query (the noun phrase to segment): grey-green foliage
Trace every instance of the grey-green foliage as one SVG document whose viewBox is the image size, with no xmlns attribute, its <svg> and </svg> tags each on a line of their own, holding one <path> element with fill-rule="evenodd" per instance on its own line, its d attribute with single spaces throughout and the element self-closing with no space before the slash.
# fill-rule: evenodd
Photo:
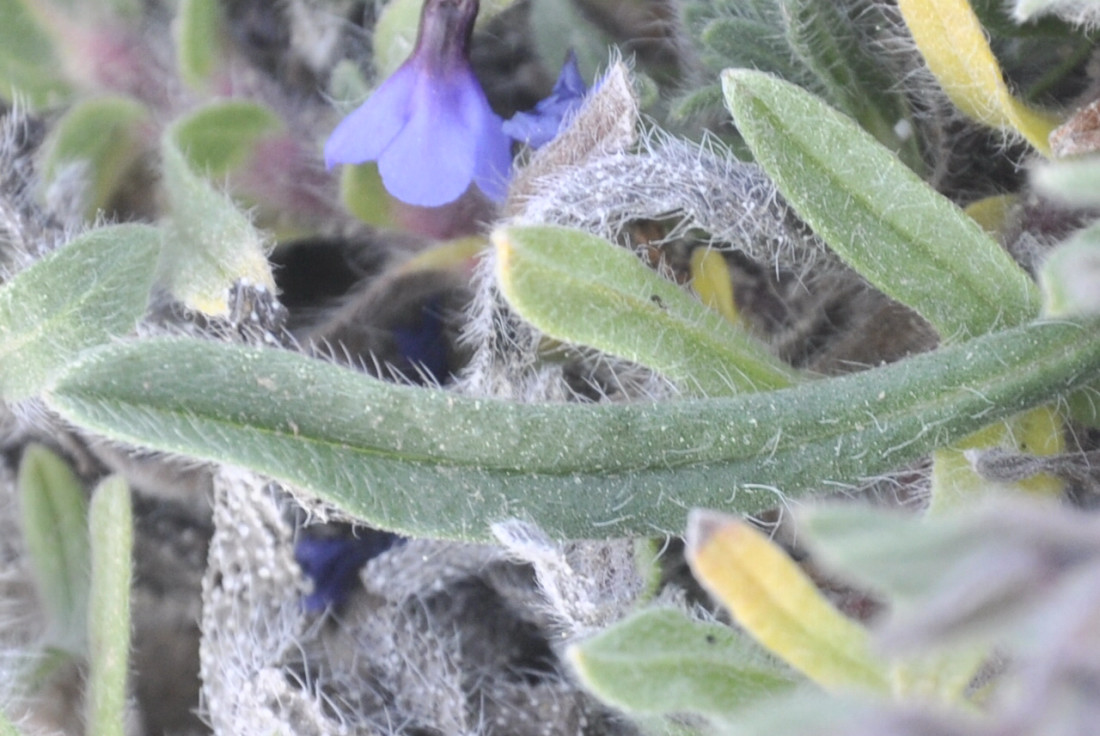
<svg viewBox="0 0 1100 736">
<path fill-rule="evenodd" d="M 696 39 L 707 78 L 713 81 L 723 69 L 744 68 L 769 72 L 822 96 L 831 105 L 851 116 L 914 169 L 921 170 L 921 155 L 913 135 L 913 113 L 900 83 L 905 73 L 897 57 L 892 56 L 892 37 L 897 35 L 897 21 L 878 3 L 862 0 L 832 3 L 809 0 L 719 0 L 715 2 L 689 2 L 684 9 L 685 26 Z M 681 103 L 691 109 L 717 100 L 713 86 L 705 86 Z"/>
<path fill-rule="evenodd" d="M 88 520 L 90 529 L 90 577 L 87 627 L 89 672 L 85 711 L 89 732 L 104 736 L 121 736 L 125 733 L 131 626 L 130 611 L 131 562 L 133 541 L 133 526 L 130 489 L 125 479 L 116 475 L 104 479 L 94 491 L 90 503 Z"/>
<path fill-rule="evenodd" d="M 108 347 L 91 355 L 54 386 L 46 401 L 75 424 L 135 444 L 248 467 L 294 484 L 375 525 L 418 535 L 485 539 L 491 522 L 517 517 L 534 520 L 554 536 L 594 538 L 680 530 L 688 507 L 699 505 L 750 512 L 774 505 L 782 496 L 817 489 L 826 480 L 848 482 L 896 468 L 945 443 L 1095 379 L 1100 371 L 1100 344 L 1095 323 L 1038 323 L 997 333 L 860 374 L 730 399 L 685 400 L 615 406 L 560 405 L 528 406 L 388 384 L 290 352 L 254 349 L 185 339 L 156 339 Z"/>
<path fill-rule="evenodd" d="M 1005 251 L 968 216 L 899 163 L 891 153 L 846 118 L 803 89 L 766 74 L 744 69 L 724 71 L 722 78 L 726 100 L 737 125 L 756 158 L 794 209 L 851 267 L 886 294 L 917 311 L 937 329 L 944 340 L 954 340 L 1009 325 L 1019 324 L 1037 314 L 1039 297 L 1033 282 Z"/>
<path fill-rule="evenodd" d="M 81 351 L 132 331 L 146 310 L 161 239 L 157 230 L 143 225 L 130 224 L 92 229 L 20 273 L 0 289 L 0 396 L 9 403 L 38 395 Z"/>
<path fill-rule="evenodd" d="M 579 230 L 550 227 L 515 227 L 498 230 L 493 236 L 498 256 L 498 282 L 513 308 L 550 337 L 593 347 L 603 352 L 653 368 L 691 394 L 714 397 L 741 392 L 786 387 L 798 381 L 798 375 L 772 355 L 741 327 L 732 325 L 676 285 L 658 275 L 627 250 Z"/>
<path fill-rule="evenodd" d="M 86 651 L 86 619 L 88 607 L 89 552 L 87 504 L 81 484 L 65 461 L 44 446 L 31 444 L 24 452 L 19 471 L 23 537 L 33 571 L 36 588 L 50 625 L 47 645 L 61 649 L 73 656 L 83 656 Z"/>
<path fill-rule="evenodd" d="M 669 609 L 655 609 L 636 614 L 569 650 L 569 660 L 589 687 L 604 700 L 637 714 L 674 714 L 689 711 L 720 720 L 735 720 L 737 711 L 759 700 L 791 690 L 796 682 L 794 674 L 766 656 L 744 635 L 723 624 L 693 621 L 681 612 Z"/>
</svg>

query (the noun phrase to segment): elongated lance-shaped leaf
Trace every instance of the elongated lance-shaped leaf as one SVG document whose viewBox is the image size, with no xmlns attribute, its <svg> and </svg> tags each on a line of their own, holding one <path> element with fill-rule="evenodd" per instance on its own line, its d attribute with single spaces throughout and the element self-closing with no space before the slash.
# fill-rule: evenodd
<svg viewBox="0 0 1100 736">
<path fill-rule="evenodd" d="M 770 662 L 743 637 L 726 625 L 693 621 L 679 611 L 658 609 L 637 614 L 568 649 L 567 657 L 584 685 L 603 700 L 632 713 L 655 714 L 676 714 L 689 712 L 730 720 L 740 708 L 769 696 L 792 689 L 795 674 Z"/>
<path fill-rule="evenodd" d="M 695 577 L 729 609 L 737 623 L 764 646 L 823 687 L 832 690 L 850 690 L 888 693 L 889 673 L 887 663 L 872 655 L 867 630 L 840 613 L 824 596 L 802 570 L 779 546 L 741 519 L 709 511 L 695 510 L 689 517 L 686 539 L 686 555 Z"/>
<path fill-rule="evenodd" d="M 0 398 L 9 401 L 25 399 L 40 393 L 58 372 L 70 365 L 79 351 L 107 342 L 111 337 L 130 333 L 145 311 L 159 251 L 160 237 L 155 229 L 140 225 L 122 225 L 91 230 L 20 273 L 0 289 Z"/>
<path fill-rule="evenodd" d="M 85 642 L 89 570 L 89 550 L 87 504 L 81 484 L 65 461 L 44 446 L 32 444 L 25 450 L 19 469 L 19 482 L 22 516 L 22 531 L 31 563 L 37 588 L 51 627 L 49 644 L 77 656 L 83 656 L 86 651 Z"/>
<path fill-rule="evenodd" d="M 930 188 L 857 125 L 802 89 L 767 75 L 749 70 L 728 70 L 722 74 L 726 99 L 738 128 L 756 158 L 800 216 L 854 269 L 886 294 L 917 311 L 934 326 L 945 340 L 955 340 L 1023 322 L 1037 315 L 1040 300 L 1034 283 L 1000 246 L 954 204 Z"/>
<path fill-rule="evenodd" d="M 213 76 L 220 66 L 224 69 L 224 58 L 226 54 L 226 23 L 221 5 L 215 0 L 181 0 L 173 28 L 176 51 L 176 61 L 182 79 L 194 89 L 201 90 L 212 81 Z"/>
<path fill-rule="evenodd" d="M 210 316 L 227 316 L 229 309 L 229 291 L 234 282 L 243 281 L 275 291 L 274 282 L 265 253 L 264 239 L 243 213 L 237 210 L 230 200 L 194 172 L 180 149 L 178 135 L 188 130 L 177 125 L 164 134 L 161 149 L 164 179 L 172 213 L 165 229 L 163 257 L 159 267 L 160 278 L 165 281 L 173 296 L 189 308 Z"/>
<path fill-rule="evenodd" d="M 555 538 L 619 537 L 682 529 L 690 505 L 747 512 L 776 505 L 780 492 L 794 496 L 833 481 L 851 481 L 897 467 L 996 420 L 1041 403 L 1096 378 L 1100 372 L 1100 342 L 1096 323 L 1033 323 L 868 371 L 778 391 L 721 398 L 624 405 L 521 405 L 385 383 L 296 353 L 166 337 L 104 347 L 77 365 L 45 398 L 50 406 L 76 425 L 139 445 L 247 467 L 301 487 L 378 526 L 421 536 L 486 539 L 490 523 L 517 517 L 537 523 Z"/>
<path fill-rule="evenodd" d="M 91 580 L 88 618 L 89 666 L 86 707 L 87 732 L 103 736 L 121 736 L 125 733 L 126 697 L 130 642 L 130 598 L 132 542 L 133 533 L 130 490 L 122 476 L 111 476 L 103 481 L 93 493 L 89 511 L 91 535 Z"/>
<path fill-rule="evenodd" d="M 966 0 L 899 0 L 898 7 L 923 57 L 949 97 L 965 114 L 978 121 L 997 128 L 1016 131 L 1041 153 L 1050 155 L 1048 136 L 1058 122 L 1053 116 L 1034 110 L 1014 98 L 1006 86 L 1000 67 L 989 45 L 979 21 Z"/>
<path fill-rule="evenodd" d="M 659 276 L 631 253 L 603 239 L 575 229 L 544 226 L 499 228 L 491 237 L 496 250 L 498 281 L 505 296 L 522 317 L 553 338 L 587 346 L 653 368 L 693 393 L 716 396 L 788 386 L 797 381 L 795 372 L 768 353 L 763 345 L 669 281 Z"/>
</svg>

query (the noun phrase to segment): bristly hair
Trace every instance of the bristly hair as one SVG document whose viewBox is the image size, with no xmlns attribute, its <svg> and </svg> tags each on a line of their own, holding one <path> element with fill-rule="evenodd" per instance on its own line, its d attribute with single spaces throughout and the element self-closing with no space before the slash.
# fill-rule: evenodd
<svg viewBox="0 0 1100 736">
<path fill-rule="evenodd" d="M 45 198 L 50 205 L 42 206 L 37 197 L 40 184 L 35 167 L 34 156 L 45 135 L 44 124 L 27 113 L 17 101 L 0 116 L 0 280 L 4 280 L 51 252 L 72 237 L 80 226 L 85 178 L 79 170 L 72 170 L 59 177 Z"/>
</svg>

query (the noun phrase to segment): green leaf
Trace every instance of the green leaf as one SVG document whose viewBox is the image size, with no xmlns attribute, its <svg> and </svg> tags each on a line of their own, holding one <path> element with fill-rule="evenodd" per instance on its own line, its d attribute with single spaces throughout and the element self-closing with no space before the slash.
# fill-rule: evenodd
<svg viewBox="0 0 1100 736">
<path fill-rule="evenodd" d="M 91 230 L 20 273 L 0 289 L 0 397 L 10 402 L 28 398 L 41 392 L 58 372 L 68 366 L 79 352 L 131 331 L 145 312 L 159 248 L 160 236 L 153 228 L 140 225 L 121 225 Z"/>
<path fill-rule="evenodd" d="M 755 17 L 723 16 L 708 22 L 701 30 L 700 39 L 710 53 L 717 55 L 723 65 L 741 68 L 753 68 L 772 73 L 794 82 L 804 81 L 811 84 L 816 80 L 797 64 L 794 56 L 784 40 L 778 23 Z"/>
<path fill-rule="evenodd" d="M 52 39 L 35 19 L 34 0 L 0 0 L 0 96 L 9 102 L 18 101 L 26 103 L 33 110 L 60 104 L 70 97 L 71 89 L 63 74 L 62 65 Z"/>
<path fill-rule="evenodd" d="M 184 81 L 192 88 L 201 91 L 210 81 L 218 67 L 224 63 L 225 51 L 224 44 L 225 24 L 219 0 L 181 0 L 174 26 L 177 66 Z"/>
<path fill-rule="evenodd" d="M 343 166 L 340 181 L 340 193 L 342 203 L 349 212 L 365 223 L 379 227 L 392 227 L 394 223 L 389 196 L 382 182 L 376 163 L 370 162 L 364 164 Z"/>
<path fill-rule="evenodd" d="M 607 538 L 683 530 L 687 508 L 698 506 L 746 513 L 775 506 L 788 497 L 893 469 L 998 419 L 1048 401 L 1100 376 L 1099 326 L 1062 321 L 1015 328 L 876 369 L 781 390 L 735 397 L 623 405 L 522 405 L 391 384 L 295 353 L 167 337 L 105 347 L 81 362 L 45 397 L 49 406 L 76 425 L 133 444 L 251 468 L 297 486 L 374 525 L 418 536 L 487 539 L 489 524 L 517 517 L 537 523 L 555 538 Z"/>
<path fill-rule="evenodd" d="M 22 530 L 38 591 L 50 625 L 49 644 L 78 657 L 86 653 L 85 620 L 87 614 L 89 575 L 89 550 L 87 504 L 81 484 L 66 462 L 44 446 L 32 444 L 25 450 L 19 469 L 20 504 L 22 511 Z"/>
<path fill-rule="evenodd" d="M 183 153 L 194 170 L 214 179 L 222 177 L 246 161 L 252 153 L 257 142 L 262 138 L 283 129 L 283 123 L 273 111 L 257 103 L 243 100 L 225 100 L 211 103 L 180 120 L 174 126 L 175 143 Z"/>
<path fill-rule="evenodd" d="M 799 381 L 796 372 L 783 364 L 745 331 L 732 325 L 680 288 L 644 265 L 634 254 L 601 238 L 575 229 L 542 226 L 500 228 L 491 235 L 498 257 L 498 281 L 507 300 L 523 317 L 552 338 L 584 345 L 653 368 L 694 394 L 714 396 L 784 387 Z"/>
<path fill-rule="evenodd" d="M 608 67 L 609 49 L 614 46 L 614 39 L 588 17 L 584 9 L 570 0 L 533 0 L 530 5 L 530 26 L 537 56 L 545 68 L 551 70 L 555 75 L 571 49 L 576 54 L 582 77 L 591 81 L 598 70 Z"/>
<path fill-rule="evenodd" d="M 274 282 L 266 257 L 264 240 L 245 215 L 235 208 L 231 201 L 193 171 L 176 143 L 177 128 L 171 128 L 164 136 L 161 147 L 164 181 L 171 211 L 164 233 L 164 247 L 158 273 L 174 297 L 189 308 L 210 316 L 225 316 L 229 314 L 228 291 L 235 282 L 243 281 L 275 291 Z"/>
<path fill-rule="evenodd" d="M 89 668 L 86 701 L 86 718 L 88 732 L 103 736 L 121 736 L 125 735 L 127 679 L 129 668 L 130 626 L 130 596 L 133 529 L 130 490 L 122 476 L 111 476 L 101 482 L 93 493 L 89 513 L 91 536 L 91 573 L 90 602 L 87 622 L 89 649 Z"/>
<path fill-rule="evenodd" d="M 604 701 L 631 713 L 648 714 L 680 714 L 688 712 L 715 718 L 732 720 L 739 709 L 768 696 L 793 689 L 793 674 L 769 662 L 741 636 L 727 626 L 693 621 L 677 610 L 657 609 L 636 614 L 589 639 L 569 647 L 567 657 L 583 684 Z"/>
<path fill-rule="evenodd" d="M 133 164 L 142 152 L 141 143 L 142 129 L 149 120 L 147 109 L 135 100 L 123 97 L 106 97 L 79 102 L 69 109 L 60 119 L 45 143 L 44 176 L 47 183 L 55 178 L 63 165 L 73 162 L 85 162 L 90 168 L 90 195 L 85 215 L 90 220 L 107 205 Z"/>
<path fill-rule="evenodd" d="M 391 0 L 381 12 L 375 25 L 373 37 L 373 63 L 378 79 L 383 80 L 389 77 L 410 55 L 415 45 L 423 0 Z"/>
<path fill-rule="evenodd" d="M 1028 276 L 997 243 L 950 201 L 935 192 L 857 125 L 805 91 L 773 77 L 749 70 L 728 70 L 723 73 L 723 91 L 738 128 L 759 163 L 775 181 L 782 194 L 808 224 L 854 269 L 886 294 L 917 311 L 934 326 L 945 340 L 958 340 L 1008 325 L 1018 325 L 1037 315 L 1039 292 Z"/>
</svg>

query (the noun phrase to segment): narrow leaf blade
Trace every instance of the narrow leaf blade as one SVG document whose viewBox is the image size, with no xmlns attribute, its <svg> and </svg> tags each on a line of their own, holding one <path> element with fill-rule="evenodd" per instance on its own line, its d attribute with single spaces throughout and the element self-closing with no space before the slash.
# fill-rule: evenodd
<svg viewBox="0 0 1100 736">
<path fill-rule="evenodd" d="M 1100 364 L 1096 327 L 1058 321 L 1012 329 L 874 370 L 777 391 L 719 398 L 632 405 L 520 405 L 389 384 L 299 354 L 177 338 L 154 339 L 105 347 L 76 365 L 46 398 L 48 405 L 76 425 L 134 444 L 252 468 L 307 490 L 380 527 L 425 536 L 486 539 L 490 523 L 516 517 L 535 522 L 556 538 L 595 538 L 640 535 L 683 528 L 686 505 L 752 512 L 834 481 L 849 482 L 899 466 L 990 423 L 1095 380 Z"/>
<path fill-rule="evenodd" d="M 275 291 L 274 280 L 266 257 L 264 239 L 245 216 L 229 200 L 195 172 L 181 150 L 178 139 L 180 128 L 174 127 L 165 134 L 161 148 L 164 178 L 172 214 L 165 230 L 164 253 L 159 269 L 161 278 L 166 281 L 173 296 L 189 308 L 210 316 L 226 316 L 229 311 L 229 290 L 236 281 L 243 281 Z"/>
<path fill-rule="evenodd" d="M 756 158 L 798 213 L 846 262 L 883 292 L 918 312 L 936 328 L 944 339 L 959 339 L 1033 319 L 1039 308 L 1038 290 L 1028 276 L 997 243 L 950 201 L 936 193 L 858 126 L 809 93 L 774 77 L 748 70 L 728 70 L 723 73 L 723 91 L 738 128 Z"/>
<path fill-rule="evenodd" d="M 122 736 L 125 732 L 127 679 L 129 670 L 131 565 L 133 530 L 130 490 L 122 476 L 111 476 L 103 481 L 93 493 L 89 511 L 91 535 L 91 581 L 88 617 L 89 667 L 86 709 L 87 732 L 105 736 Z"/>
<path fill-rule="evenodd" d="M 899 0 L 898 7 L 927 64 L 953 102 L 968 116 L 993 127 L 1017 131 L 1042 154 L 1050 155 L 1049 135 L 1058 122 L 1053 116 L 1031 109 L 1013 97 L 1005 84 L 1000 67 L 990 48 L 979 21 L 966 0 Z"/>
<path fill-rule="evenodd" d="M 631 252 L 581 230 L 539 226 L 499 228 L 491 237 L 497 253 L 498 279 L 506 299 L 524 318 L 551 337 L 596 348 L 604 352 L 651 367 L 692 392 L 712 396 L 785 387 L 797 381 L 796 373 L 767 352 L 762 344 L 641 263 Z"/>
<path fill-rule="evenodd" d="M 89 553 L 87 504 L 81 484 L 65 461 L 44 446 L 32 444 L 25 450 L 19 469 L 19 483 L 22 513 L 22 529 L 39 593 L 51 625 L 51 644 L 77 656 L 85 654 L 85 621 L 88 599 Z"/>
<path fill-rule="evenodd" d="M 730 610 L 735 620 L 761 644 L 819 684 L 830 690 L 859 690 L 875 693 L 889 692 L 887 664 L 872 656 L 866 629 L 838 612 L 788 555 L 761 533 L 742 520 L 712 512 L 696 510 L 689 516 L 686 553 L 695 577 Z"/>
</svg>

